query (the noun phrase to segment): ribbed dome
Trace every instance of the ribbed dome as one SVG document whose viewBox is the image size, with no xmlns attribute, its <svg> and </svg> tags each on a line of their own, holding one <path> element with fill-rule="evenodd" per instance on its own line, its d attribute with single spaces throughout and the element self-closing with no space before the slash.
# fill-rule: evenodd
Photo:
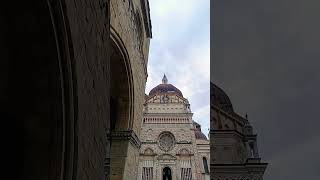
<svg viewBox="0 0 320 180">
<path fill-rule="evenodd" d="M 207 139 L 207 138 L 203 133 L 201 130 L 201 128 L 200 124 L 196 123 L 198 122 L 193 121 L 193 125 L 194 125 L 196 129 L 195 130 L 195 135 L 196 139 L 208 140 Z"/>
<path fill-rule="evenodd" d="M 210 88 L 211 100 L 211 104 L 213 101 L 213 105 L 218 107 L 223 110 L 229 113 L 233 113 L 234 112 L 232 104 L 229 98 L 225 92 L 220 88 L 214 84 L 212 83 L 210 83 Z"/>
<path fill-rule="evenodd" d="M 195 131 L 195 135 L 196 139 L 198 139 L 207 140 L 207 137 L 200 131 Z"/>
<path fill-rule="evenodd" d="M 183 96 L 180 90 L 171 84 L 159 84 L 159 85 L 155 87 L 149 92 L 149 96 L 151 96 L 158 93 L 163 93 L 174 92 L 183 97 Z"/>
<path fill-rule="evenodd" d="M 168 82 L 167 76 L 166 78 L 165 74 L 162 80 L 162 84 L 160 84 L 152 89 L 149 93 L 149 97 L 150 96 L 160 93 L 167 93 L 171 92 L 176 93 L 180 96 L 183 97 L 183 95 L 181 91 L 177 88 L 171 84 L 166 83 Z"/>
</svg>

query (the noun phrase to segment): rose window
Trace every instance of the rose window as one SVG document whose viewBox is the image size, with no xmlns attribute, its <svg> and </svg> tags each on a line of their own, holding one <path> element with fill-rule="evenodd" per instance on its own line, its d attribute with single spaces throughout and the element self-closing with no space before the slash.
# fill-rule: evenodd
<svg viewBox="0 0 320 180">
<path fill-rule="evenodd" d="M 167 132 L 163 133 L 159 136 L 159 145 L 160 149 L 164 151 L 168 151 L 172 149 L 173 148 L 175 144 L 175 140 L 173 135 L 171 133 Z"/>
</svg>

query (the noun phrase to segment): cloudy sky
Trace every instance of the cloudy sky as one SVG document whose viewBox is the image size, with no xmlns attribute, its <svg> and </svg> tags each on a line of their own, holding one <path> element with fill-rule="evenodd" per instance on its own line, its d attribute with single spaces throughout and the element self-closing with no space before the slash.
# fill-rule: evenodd
<svg viewBox="0 0 320 180">
<path fill-rule="evenodd" d="M 215 0 L 213 12 L 214 17 L 212 22 L 214 27 L 213 40 L 211 70 L 212 80 L 219 86 L 224 89 L 231 99 L 235 110 L 242 115 L 248 112 L 249 118 L 258 134 L 258 142 L 262 159 L 269 163 L 263 180 L 285 180 L 320 179 L 320 119 L 319 115 L 320 91 L 320 10 L 320 1 L 312 0 Z"/>
<path fill-rule="evenodd" d="M 152 31 L 153 37 L 151 40 L 148 67 L 148 75 L 146 93 L 148 94 L 151 89 L 161 83 L 164 72 L 168 79 L 168 83 L 172 84 L 182 91 L 184 97 L 188 99 L 191 105 L 191 109 L 194 114 L 194 120 L 202 125 L 202 130 L 207 136 L 209 127 L 209 116 L 210 112 L 209 108 L 210 74 L 210 0 L 150 0 L 150 12 L 152 24 Z"/>
</svg>

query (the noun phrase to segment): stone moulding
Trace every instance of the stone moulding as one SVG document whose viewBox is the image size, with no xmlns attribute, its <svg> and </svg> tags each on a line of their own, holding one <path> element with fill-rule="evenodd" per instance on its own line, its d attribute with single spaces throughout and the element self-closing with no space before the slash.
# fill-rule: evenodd
<svg viewBox="0 0 320 180">
<path fill-rule="evenodd" d="M 161 155 L 160 155 L 156 158 L 159 160 L 176 160 L 178 159 L 170 154 L 163 154 Z"/>
<path fill-rule="evenodd" d="M 136 148 L 140 149 L 141 145 L 141 142 L 136 134 L 133 130 L 129 130 L 125 131 L 115 131 L 111 132 L 111 136 L 110 137 L 112 141 L 128 141 L 132 143 Z"/>
<path fill-rule="evenodd" d="M 180 141 L 176 142 L 176 144 L 192 144 L 192 142 L 190 141 Z"/>
<path fill-rule="evenodd" d="M 193 153 L 187 154 L 183 154 L 177 153 L 176 156 L 194 156 L 194 154 Z"/>
<path fill-rule="evenodd" d="M 146 35 L 148 38 L 152 38 L 152 30 L 150 14 L 149 1 L 147 0 L 141 0 L 141 7 L 143 14 L 144 25 L 146 33 Z"/>
<path fill-rule="evenodd" d="M 63 143 L 64 143 L 61 148 L 61 152 L 55 157 L 59 159 L 61 165 L 55 164 L 51 164 L 51 168 L 50 171 L 59 173 L 60 179 L 67 180 L 73 180 L 77 179 L 78 159 L 78 109 L 77 82 L 77 78 L 75 66 L 76 64 L 74 56 L 72 38 L 72 34 L 70 28 L 70 24 L 68 20 L 66 2 L 61 0 L 54 1 L 52 0 L 47 0 L 48 7 L 51 15 L 53 28 L 56 41 L 56 47 L 59 52 L 58 58 L 59 60 L 62 81 L 63 85 L 61 90 L 63 91 L 63 110 L 64 112 L 62 120 L 62 137 L 60 137 Z M 56 177 L 52 177 L 53 179 Z"/>
<path fill-rule="evenodd" d="M 140 155 L 147 156 L 155 156 L 158 154 L 154 153 L 154 151 L 149 147 L 147 148 L 142 152 L 141 151 Z"/>
<path fill-rule="evenodd" d="M 139 153 L 140 156 L 156 156 L 158 155 L 154 153 L 152 154 Z"/>
<path fill-rule="evenodd" d="M 143 144 L 157 144 L 157 141 L 147 141 L 149 140 L 141 142 Z"/>
</svg>

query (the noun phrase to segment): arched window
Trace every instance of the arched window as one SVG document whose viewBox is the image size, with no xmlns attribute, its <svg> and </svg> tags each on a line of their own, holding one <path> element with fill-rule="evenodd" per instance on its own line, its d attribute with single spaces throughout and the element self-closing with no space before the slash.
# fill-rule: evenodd
<svg viewBox="0 0 320 180">
<path fill-rule="evenodd" d="M 203 157 L 203 164 L 204 170 L 206 174 L 209 174 L 209 171 L 206 157 Z"/>
</svg>

